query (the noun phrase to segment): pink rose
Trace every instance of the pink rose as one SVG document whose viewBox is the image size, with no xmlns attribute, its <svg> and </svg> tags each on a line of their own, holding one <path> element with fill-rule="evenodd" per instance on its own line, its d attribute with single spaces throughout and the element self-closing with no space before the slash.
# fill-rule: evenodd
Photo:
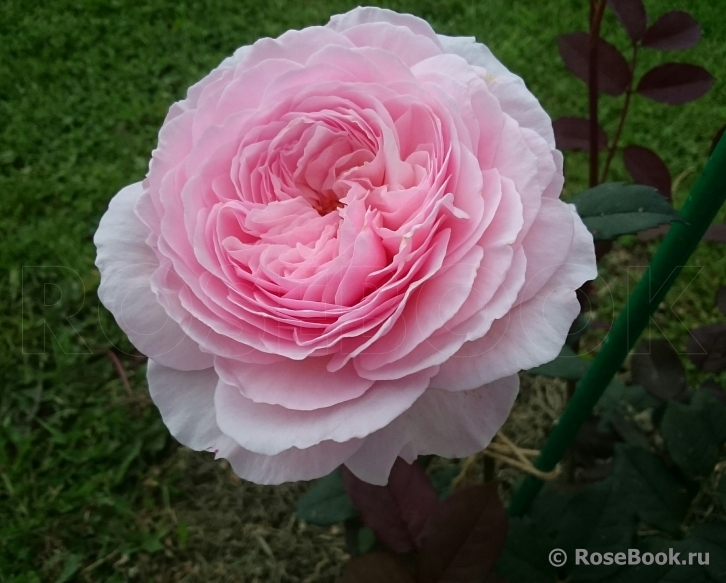
<svg viewBox="0 0 726 583">
<path fill-rule="evenodd" d="M 325 26 L 293 31 L 243 47 L 188 91 L 187 98 L 170 107 L 145 180 L 122 189 L 112 200 L 95 236 L 102 282 L 98 295 L 137 348 L 147 355 L 150 392 L 173 436 L 193 450 L 212 450 L 229 461 L 239 476 L 262 484 L 324 476 L 342 463 L 362 480 L 384 485 L 397 455 L 411 462 L 419 453 L 462 457 L 485 448 L 506 418 L 519 388 L 517 373 L 555 358 L 579 309 L 575 289 L 596 276 L 593 240 L 572 207 L 560 201 L 563 156 L 555 148 L 550 118 L 524 84 L 472 38 L 442 37 L 420 18 L 375 8 L 360 8 L 334 18 Z"/>
</svg>

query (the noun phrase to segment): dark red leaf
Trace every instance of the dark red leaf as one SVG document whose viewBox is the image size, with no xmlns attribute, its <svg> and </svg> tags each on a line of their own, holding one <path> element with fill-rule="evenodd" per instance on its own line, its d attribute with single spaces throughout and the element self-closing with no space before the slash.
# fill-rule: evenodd
<svg viewBox="0 0 726 583">
<path fill-rule="evenodd" d="M 408 464 L 401 458 L 397 458 L 393 466 L 386 486 L 378 486 L 361 481 L 343 465 L 341 469 L 345 489 L 353 504 L 360 514 L 363 523 L 372 529 L 383 544 L 391 550 L 401 553 L 409 552 L 417 548 L 427 520 L 431 511 L 440 503 L 434 489 L 424 471 L 418 463 Z"/>
<path fill-rule="evenodd" d="M 553 121 L 553 126 L 557 148 L 564 150 L 570 150 L 589 151 L 589 138 L 590 132 L 588 119 L 579 117 L 563 117 Z M 598 125 L 598 143 L 599 149 L 603 149 L 607 147 L 607 137 L 602 127 Z"/>
<path fill-rule="evenodd" d="M 609 95 L 616 96 L 621 95 L 627 87 L 630 80 L 631 74 L 628 64 L 616 47 L 599 38 L 598 53 L 598 90 Z M 583 32 L 576 32 L 558 36 L 558 45 L 560 54 L 567 68 L 576 76 L 587 83 L 589 78 L 589 33 Z"/>
<path fill-rule="evenodd" d="M 626 168 L 635 183 L 651 186 L 657 189 L 668 201 L 672 200 L 672 179 L 669 171 L 667 167 L 660 157 L 653 151 L 647 148 L 639 146 L 629 146 L 625 148 L 623 155 Z"/>
<path fill-rule="evenodd" d="M 672 104 L 680 104 L 695 100 L 701 97 L 710 89 L 714 82 L 714 77 L 705 69 L 696 65 L 681 63 L 667 63 L 653 68 L 642 77 L 637 88 L 637 92 L 646 97 L 658 102 Z"/>
<path fill-rule="evenodd" d="M 345 568 L 339 583 L 414 583 L 415 579 L 400 559 L 389 553 L 378 552 L 368 554 L 352 559 Z"/>
<path fill-rule="evenodd" d="M 678 354 L 667 340 L 653 340 L 640 343 L 630 361 L 631 373 L 634 383 L 643 387 L 651 394 L 664 401 L 679 398 L 687 389 L 685 371 Z"/>
<path fill-rule="evenodd" d="M 726 287 L 722 287 L 717 290 L 716 296 L 716 305 L 721 312 L 726 315 Z"/>
<path fill-rule="evenodd" d="M 494 571 L 491 571 L 483 583 L 508 583 L 508 581 L 503 577 L 499 575 Z"/>
<path fill-rule="evenodd" d="M 654 24 L 647 30 L 643 38 L 643 46 L 661 50 L 681 50 L 695 46 L 701 39 L 701 28 L 697 21 L 687 12 L 676 10 L 665 14 L 658 18 Z"/>
<path fill-rule="evenodd" d="M 634 43 L 641 39 L 646 31 L 647 23 L 647 14 L 644 6 L 641 0 L 609 0 L 610 7 Z"/>
<path fill-rule="evenodd" d="M 726 224 L 716 224 L 710 226 L 706 232 L 703 238 L 704 242 L 705 241 L 720 243 L 726 243 Z"/>
<path fill-rule="evenodd" d="M 439 507 L 432 514 L 425 531 L 417 561 L 419 577 L 419 583 L 466 583 L 482 581 L 491 571 L 503 550 L 508 530 L 508 518 L 497 491 L 497 481 L 481 485 L 470 486 L 456 491 Z"/>
<path fill-rule="evenodd" d="M 726 323 L 717 323 L 700 327 L 692 330 L 687 344 L 688 356 L 693 363 L 703 371 L 717 373 L 726 369 Z"/>
</svg>

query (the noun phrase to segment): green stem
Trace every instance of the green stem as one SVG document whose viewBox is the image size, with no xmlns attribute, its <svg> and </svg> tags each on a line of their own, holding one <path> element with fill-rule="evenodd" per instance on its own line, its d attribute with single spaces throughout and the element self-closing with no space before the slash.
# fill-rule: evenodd
<svg viewBox="0 0 726 583">
<path fill-rule="evenodd" d="M 726 136 L 721 139 L 680 211 L 681 219 L 673 224 L 647 269 L 612 328 L 595 359 L 580 382 L 573 396 L 537 458 L 534 466 L 545 472 L 551 471 L 562 458 L 608 385 L 617 372 L 656 309 L 667 293 L 726 199 Z M 517 490 L 509 507 L 511 516 L 520 516 L 526 513 L 541 487 L 543 482 L 528 475 Z"/>
</svg>

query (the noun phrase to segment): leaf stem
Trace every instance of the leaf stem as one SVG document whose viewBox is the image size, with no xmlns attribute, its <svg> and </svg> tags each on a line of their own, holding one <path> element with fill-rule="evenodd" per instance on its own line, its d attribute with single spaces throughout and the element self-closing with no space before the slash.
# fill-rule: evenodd
<svg viewBox="0 0 726 583">
<path fill-rule="evenodd" d="M 598 140 L 598 54 L 600 29 L 607 0 L 591 0 L 591 5 L 589 56 L 588 93 L 589 97 L 589 120 L 590 124 L 589 147 L 590 161 L 589 184 L 591 188 L 598 184 L 599 147 Z"/>
<path fill-rule="evenodd" d="M 630 65 L 631 76 L 625 94 L 625 98 L 618 125 L 609 148 L 608 153 L 600 182 L 605 182 L 612 160 L 617 149 L 618 142 L 622 132 L 629 107 L 633 88 L 636 62 L 637 60 L 638 44 L 633 43 L 633 52 Z"/>
</svg>

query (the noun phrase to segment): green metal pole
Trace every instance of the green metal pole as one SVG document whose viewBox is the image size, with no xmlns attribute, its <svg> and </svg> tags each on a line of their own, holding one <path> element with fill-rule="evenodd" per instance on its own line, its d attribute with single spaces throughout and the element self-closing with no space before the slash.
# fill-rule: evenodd
<svg viewBox="0 0 726 583">
<path fill-rule="evenodd" d="M 681 220 L 673 224 L 620 315 L 615 322 L 599 352 L 584 376 L 578 384 L 573 396 L 538 456 L 534 466 L 543 471 L 551 471 L 562 458 L 612 379 L 619 369 L 652 315 L 667 293 L 726 199 L 726 135 L 717 146 L 680 211 Z M 520 516 L 526 513 L 542 486 L 542 481 L 532 476 L 527 476 L 515 493 L 509 508 L 510 516 Z"/>
</svg>

